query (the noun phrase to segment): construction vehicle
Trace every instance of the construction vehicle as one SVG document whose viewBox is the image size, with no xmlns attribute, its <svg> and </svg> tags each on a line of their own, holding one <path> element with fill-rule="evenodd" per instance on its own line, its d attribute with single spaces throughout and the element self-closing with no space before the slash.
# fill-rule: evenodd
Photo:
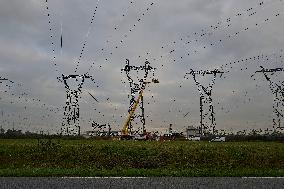
<svg viewBox="0 0 284 189">
<path fill-rule="evenodd" d="M 129 132 L 129 124 L 131 121 L 131 119 L 141 99 L 143 95 L 143 93 L 145 89 L 147 84 L 154 83 L 158 83 L 160 82 L 156 79 L 152 79 L 152 81 L 144 81 L 143 84 L 144 84 L 139 93 L 139 95 L 132 108 L 129 112 L 129 114 L 124 125 L 123 126 L 122 130 L 121 131 L 121 139 L 124 140 L 128 140 L 135 139 L 135 136 L 130 135 Z"/>
</svg>

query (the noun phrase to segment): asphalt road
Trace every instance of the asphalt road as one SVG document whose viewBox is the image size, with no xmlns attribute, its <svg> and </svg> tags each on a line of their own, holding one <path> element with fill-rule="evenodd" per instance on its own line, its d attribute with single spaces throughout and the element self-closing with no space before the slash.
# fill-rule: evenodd
<svg viewBox="0 0 284 189">
<path fill-rule="evenodd" d="M 15 178 L 9 177 L 2 177 L 0 180 L 0 189 L 53 189 L 58 188 L 63 189 L 68 188 L 73 189 L 84 189 L 88 188 L 101 189 L 125 189 L 139 188 L 146 189 L 171 189 L 175 188 L 179 189 L 190 188 L 198 189 L 209 188 L 216 188 L 220 189 L 224 188 L 235 189 L 251 189 L 249 188 L 262 189 L 276 188 L 283 189 L 284 187 L 284 178 L 207 178 L 203 177 L 183 178 L 170 177 L 154 178 L 72 178 L 68 177 L 64 178 L 41 178 L 35 177 L 27 178 L 19 177 Z"/>
</svg>

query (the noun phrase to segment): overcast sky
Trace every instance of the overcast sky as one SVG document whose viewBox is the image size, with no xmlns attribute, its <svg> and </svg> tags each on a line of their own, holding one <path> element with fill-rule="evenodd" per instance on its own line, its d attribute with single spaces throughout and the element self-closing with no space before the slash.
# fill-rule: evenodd
<svg viewBox="0 0 284 189">
<path fill-rule="evenodd" d="M 160 83 L 148 85 L 145 95 L 146 129 L 151 130 L 165 131 L 172 122 L 174 130 L 183 131 L 188 125 L 199 126 L 199 93 L 192 76 L 184 78 L 185 74 L 191 70 L 212 70 L 218 68 L 225 72 L 221 78 L 217 77 L 212 93 L 217 129 L 225 129 L 229 131 L 258 128 L 272 128 L 273 110 L 273 95 L 265 78 L 261 73 L 251 76 L 261 65 L 267 68 L 283 67 L 283 56 L 284 2 L 280 0 L 180 0 L 176 1 L 168 0 L 82 0 L 48 0 L 47 4 L 45 0 L 0 0 L 0 76 L 16 82 L 10 88 L 2 82 L 0 93 L 1 122 L 4 129 L 13 128 L 37 131 L 41 129 L 54 132 L 60 130 L 66 98 L 64 84 L 55 79 L 62 74 L 74 74 L 77 63 L 79 75 L 87 72 L 95 78 L 96 83 L 86 79 L 80 101 L 80 121 L 82 130 L 90 130 L 92 120 L 101 124 L 110 123 L 115 130 L 120 129 L 126 119 L 130 92 L 129 84 L 125 73 L 120 71 L 125 65 L 126 58 L 130 60 L 130 65 L 141 66 L 148 60 L 155 69 L 155 78 L 159 79 Z M 206 87 L 212 81 L 212 76 L 196 77 Z M 271 77 L 273 82 L 283 82 L 283 74 L 279 72 Z M 85 42 L 84 51 L 78 65 L 78 59 Z M 137 72 L 131 72 L 131 76 L 137 81 Z M 60 49 L 60 38 L 62 34 L 63 46 Z M 88 92 L 97 98 L 99 102 L 95 101 Z M 136 128 L 141 125 L 137 121 Z"/>
</svg>

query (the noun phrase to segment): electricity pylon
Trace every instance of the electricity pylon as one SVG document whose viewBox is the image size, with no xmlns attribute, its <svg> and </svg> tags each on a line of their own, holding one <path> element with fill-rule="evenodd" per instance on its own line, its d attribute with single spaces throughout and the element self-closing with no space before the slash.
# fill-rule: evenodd
<svg viewBox="0 0 284 189">
<path fill-rule="evenodd" d="M 128 111 L 128 113 L 130 113 L 134 106 L 136 101 L 135 97 L 141 90 L 141 89 L 145 88 L 145 84 L 148 77 L 149 72 L 152 71 L 154 78 L 154 70 L 157 69 L 150 66 L 150 62 L 146 61 L 144 65 L 142 66 L 130 66 L 130 62 L 129 59 L 126 59 L 126 63 L 125 67 L 120 71 L 124 71 L 126 73 L 128 81 L 129 81 L 130 91 L 131 92 L 130 97 L 130 105 Z M 133 127 L 132 122 L 135 118 L 140 118 L 140 120 L 142 124 L 142 133 L 146 133 L 145 124 L 145 115 L 144 102 L 144 98 L 142 94 L 139 104 L 140 104 L 140 110 L 142 111 L 136 111 L 137 113 L 132 115 L 129 122 L 128 131 L 129 129 L 130 133 Z M 130 75 L 131 70 L 132 71 L 144 71 L 144 75 L 143 78 L 138 78 L 138 82 L 133 80 L 133 79 Z M 139 133 L 139 130 L 136 132 Z"/>
<path fill-rule="evenodd" d="M 283 106 L 284 108 L 284 81 L 278 83 L 274 81 L 272 81 L 271 76 L 275 74 L 277 72 L 283 72 L 284 70 L 283 68 L 279 68 L 267 69 L 262 66 L 260 66 L 261 70 L 256 71 L 251 77 L 252 77 L 257 73 L 263 73 L 264 76 L 267 81 L 268 81 L 270 90 L 274 95 L 273 106 L 273 115 L 274 113 L 273 120 L 273 127 L 274 131 L 277 129 L 284 129 L 284 126 L 281 125 L 281 119 L 283 119 L 284 113 Z"/>
<path fill-rule="evenodd" d="M 191 69 L 189 73 L 186 73 L 185 78 L 189 79 L 188 75 L 192 75 L 193 78 L 198 89 L 200 97 L 200 134 L 203 135 L 211 130 L 214 135 L 215 131 L 216 123 L 212 95 L 213 86 L 214 86 L 217 75 L 218 74 L 220 74 L 220 78 L 221 78 L 224 72 L 217 69 L 210 71 L 207 70 L 203 71 L 195 71 Z M 211 82 L 207 87 L 203 86 L 197 79 L 196 76 L 199 75 L 204 77 L 207 75 L 213 75 L 213 78 Z M 209 110 L 205 111 L 204 106 L 208 104 L 208 109 Z"/>
</svg>

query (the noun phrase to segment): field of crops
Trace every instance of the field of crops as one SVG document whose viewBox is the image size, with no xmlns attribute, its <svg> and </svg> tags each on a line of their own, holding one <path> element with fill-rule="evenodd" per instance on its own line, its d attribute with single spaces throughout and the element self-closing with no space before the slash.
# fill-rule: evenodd
<svg viewBox="0 0 284 189">
<path fill-rule="evenodd" d="M 220 143 L 177 141 L 159 142 L 155 141 L 108 141 L 82 140 L 61 140 L 55 139 L 51 140 L 21 139 L 0 139 L 0 176 L 284 176 L 284 144 L 279 142 L 230 142 Z"/>
</svg>

